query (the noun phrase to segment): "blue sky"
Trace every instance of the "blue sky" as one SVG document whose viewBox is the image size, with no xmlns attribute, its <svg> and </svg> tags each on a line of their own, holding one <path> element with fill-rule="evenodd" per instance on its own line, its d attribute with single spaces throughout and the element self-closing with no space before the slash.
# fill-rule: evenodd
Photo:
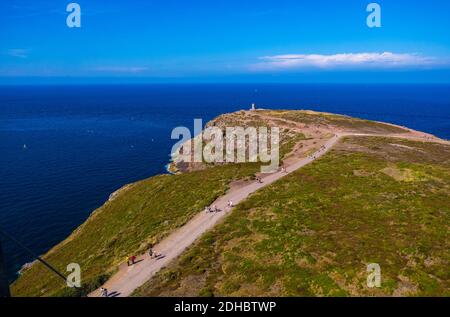
<svg viewBox="0 0 450 317">
<path fill-rule="evenodd" d="M 450 82 L 450 0 L 411 1 L 401 0 L 369 1 L 355 0 L 281 1 L 244 1 L 156 0 L 143 1 L 85 0 L 75 1 L 81 5 L 81 28 L 67 28 L 66 21 L 68 0 L 1 0 L 0 8 L 0 83 L 73 82 L 319 82 Z M 366 7 L 371 1 L 381 4 L 382 28 L 369 28 L 366 24 Z"/>
</svg>

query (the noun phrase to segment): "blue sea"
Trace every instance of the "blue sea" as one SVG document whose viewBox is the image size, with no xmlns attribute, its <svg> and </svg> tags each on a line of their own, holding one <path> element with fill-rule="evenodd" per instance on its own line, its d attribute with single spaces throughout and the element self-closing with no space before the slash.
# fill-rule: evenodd
<svg viewBox="0 0 450 317">
<path fill-rule="evenodd" d="M 249 108 L 252 102 L 263 108 L 288 109 L 310 109 L 344 114 L 403 125 L 450 139 L 450 85 L 310 85 L 288 84 L 183 84 L 156 85 L 110 85 L 0 86 L 0 227 L 17 238 L 36 253 L 40 255 L 65 238 L 88 217 L 93 210 L 103 204 L 111 193 L 125 184 L 164 172 L 171 148 L 176 141 L 170 138 L 172 128 L 182 125 L 193 129 L 193 118 L 202 118 L 205 122 L 222 113 Z M 3 239 L 10 279 L 14 279 L 19 268 L 33 259 L 12 243 Z"/>
</svg>

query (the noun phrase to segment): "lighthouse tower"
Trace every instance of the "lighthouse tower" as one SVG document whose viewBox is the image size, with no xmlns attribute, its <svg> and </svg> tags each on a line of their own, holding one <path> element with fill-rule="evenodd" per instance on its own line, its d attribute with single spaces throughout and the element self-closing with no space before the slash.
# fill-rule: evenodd
<svg viewBox="0 0 450 317">
<path fill-rule="evenodd" d="M 254 111 L 256 110 L 256 106 L 255 103 L 252 103 L 251 108 L 251 109 L 249 110 Z"/>
</svg>

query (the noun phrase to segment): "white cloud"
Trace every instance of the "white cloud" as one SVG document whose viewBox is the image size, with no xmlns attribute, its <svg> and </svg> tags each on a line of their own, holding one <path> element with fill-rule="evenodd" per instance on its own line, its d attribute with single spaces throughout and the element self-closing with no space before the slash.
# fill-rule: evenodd
<svg viewBox="0 0 450 317">
<path fill-rule="evenodd" d="M 27 58 L 28 56 L 28 50 L 26 49 L 22 49 L 16 48 L 14 49 L 10 49 L 7 51 L 7 55 L 14 57 L 23 58 Z"/>
<path fill-rule="evenodd" d="M 261 57 L 262 62 L 250 65 L 250 69 L 258 71 L 273 70 L 288 70 L 308 68 L 335 69 L 368 68 L 389 68 L 412 67 L 420 67 L 433 65 L 438 62 L 435 58 L 423 56 L 418 54 L 410 54 L 406 53 L 400 54 L 389 52 L 381 53 L 345 53 L 328 55 L 314 54 L 292 54 L 269 56 Z"/>
<path fill-rule="evenodd" d="M 95 68 L 95 71 L 101 72 L 120 73 L 140 73 L 145 71 L 148 70 L 148 67 L 130 66 L 108 66 L 106 67 L 99 67 Z"/>
</svg>

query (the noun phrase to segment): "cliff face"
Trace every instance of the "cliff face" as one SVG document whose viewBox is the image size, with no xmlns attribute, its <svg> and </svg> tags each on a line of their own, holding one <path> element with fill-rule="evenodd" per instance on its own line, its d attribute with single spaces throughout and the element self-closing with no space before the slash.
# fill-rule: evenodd
<svg viewBox="0 0 450 317">
<path fill-rule="evenodd" d="M 429 266 L 417 274 L 431 274 L 437 279 L 442 279 L 440 271 L 447 260 L 442 256 L 442 250 L 431 241 L 445 244 L 442 225 L 448 226 L 449 186 L 449 154 L 448 145 L 437 143 L 443 141 L 429 135 L 392 125 L 335 115 L 305 111 L 282 111 L 260 110 L 223 114 L 206 125 L 222 128 L 233 126 L 276 126 L 280 128 L 280 152 L 285 164 L 308 155 L 336 133 L 348 131 L 383 135 L 395 134 L 421 138 L 428 143 L 380 138 L 349 139 L 332 153 L 304 172 L 291 176 L 288 181 L 278 182 L 239 205 L 240 216 L 233 212 L 229 220 L 207 236 L 214 240 L 211 246 L 203 239 L 194 248 L 202 257 L 183 258 L 171 268 L 179 272 L 173 284 L 164 279 L 167 270 L 159 274 L 153 287 L 144 286 L 141 295 L 187 294 L 182 287 L 192 279 L 200 281 L 191 290 L 197 294 L 249 295 L 268 294 L 320 294 L 320 288 L 325 296 L 336 294 L 318 282 L 321 278 L 339 285 L 351 282 L 341 278 L 351 271 L 350 266 L 336 266 L 322 274 L 319 269 L 326 267 L 328 259 L 335 262 L 361 263 L 371 259 L 370 255 L 359 256 L 350 250 L 356 249 L 350 234 L 356 234 L 356 241 L 378 251 L 378 260 L 385 254 L 390 262 L 396 253 L 404 260 L 412 256 L 424 260 L 418 265 Z M 81 293 L 85 294 L 101 285 L 116 269 L 125 257 L 145 251 L 149 244 L 154 244 L 185 223 L 226 191 L 232 182 L 255 178 L 259 171 L 260 163 L 226 164 L 200 164 L 196 167 L 186 163 L 184 167 L 176 166 L 182 173 L 175 175 L 159 175 L 130 185 L 117 192 L 65 240 L 50 250 L 44 258 L 64 273 L 69 263 L 79 263 L 82 271 L 82 288 Z M 66 286 L 43 266 L 37 263 L 23 270 L 22 275 L 11 285 L 15 296 L 71 296 L 79 294 Z M 306 293 L 296 292 L 292 287 L 300 276 L 288 274 L 288 267 L 310 277 Z M 388 277 L 393 291 L 383 290 L 384 294 L 392 294 L 404 276 L 401 271 L 393 271 Z M 383 247 L 400 240 L 398 249 L 380 249 L 372 239 L 374 229 Z M 206 269 L 198 276 L 186 272 L 195 262 Z M 390 212 L 381 222 L 375 221 L 376 212 Z M 356 201 L 357 205 L 349 207 L 349 201 L 334 200 L 334 196 Z M 239 267 L 240 260 L 249 262 L 248 272 Z M 400 198 L 402 205 L 397 214 L 394 208 Z M 338 286 L 351 296 L 350 287 Z M 405 225 L 417 228 L 412 231 L 404 232 Z M 366 221 L 375 226 L 368 229 L 362 224 Z M 405 216 L 410 208 L 415 209 L 411 217 Z M 413 280 L 420 290 L 424 282 Z M 258 253 L 269 249 L 270 257 Z M 237 276 L 247 276 L 250 280 L 243 281 Z M 373 185 L 379 190 L 370 195 Z M 439 283 L 434 292 L 442 289 L 443 285 Z M 368 208 L 371 214 L 359 214 Z M 409 184 L 414 184 L 414 190 L 408 191 Z M 359 215 L 358 221 L 352 219 L 352 215 Z M 300 244 L 305 240 L 309 241 L 307 245 Z M 282 270 L 276 269 L 281 262 Z"/>
</svg>

